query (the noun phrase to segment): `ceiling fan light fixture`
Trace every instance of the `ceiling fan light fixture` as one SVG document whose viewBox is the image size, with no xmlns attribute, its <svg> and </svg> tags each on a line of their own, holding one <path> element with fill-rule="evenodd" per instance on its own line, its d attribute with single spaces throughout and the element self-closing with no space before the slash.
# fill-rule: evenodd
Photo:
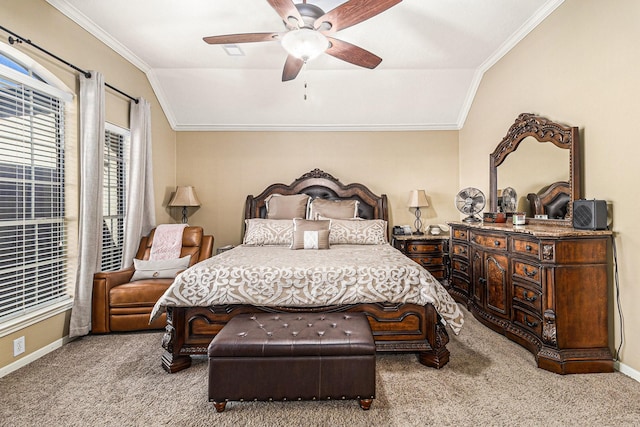
<svg viewBox="0 0 640 427">
<path fill-rule="evenodd" d="M 315 58 L 327 50 L 330 45 L 328 39 L 321 33 L 312 29 L 306 28 L 302 28 L 297 30 L 292 30 L 288 32 L 282 37 L 281 42 L 282 46 L 289 54 L 306 62 Z"/>
</svg>

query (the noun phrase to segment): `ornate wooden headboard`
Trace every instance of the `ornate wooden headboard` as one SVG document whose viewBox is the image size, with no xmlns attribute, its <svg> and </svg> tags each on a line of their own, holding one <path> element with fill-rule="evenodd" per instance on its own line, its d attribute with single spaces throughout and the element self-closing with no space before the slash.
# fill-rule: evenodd
<svg viewBox="0 0 640 427">
<path fill-rule="evenodd" d="M 331 175 L 319 169 L 315 169 L 298 178 L 289 185 L 277 183 L 269 186 L 257 196 L 249 195 L 246 200 L 245 209 L 245 219 L 266 217 L 266 209 L 265 202 L 267 198 L 273 194 L 291 195 L 296 194 L 307 194 L 314 198 L 321 198 L 333 200 L 359 200 L 358 217 L 366 219 L 382 219 L 388 221 L 388 210 L 387 195 L 378 196 L 362 184 L 356 183 L 345 185 Z"/>
<path fill-rule="evenodd" d="M 548 214 L 549 219 L 565 219 L 571 198 L 571 189 L 569 183 L 565 181 L 558 181 L 541 190 L 537 193 L 530 193 L 526 196 L 529 201 L 532 215 Z"/>
</svg>

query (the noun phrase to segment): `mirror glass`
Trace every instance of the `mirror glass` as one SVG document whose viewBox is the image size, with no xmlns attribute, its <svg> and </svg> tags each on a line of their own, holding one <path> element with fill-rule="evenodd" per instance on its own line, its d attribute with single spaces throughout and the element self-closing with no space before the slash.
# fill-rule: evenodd
<svg viewBox="0 0 640 427">
<path fill-rule="evenodd" d="M 516 151 L 512 152 L 497 168 L 497 193 L 499 198 L 505 188 L 510 187 L 514 189 L 517 195 L 516 206 L 516 211 L 526 213 L 529 217 L 530 209 L 526 194 L 539 192 L 551 184 L 558 181 L 569 181 L 570 177 L 569 170 L 570 161 L 569 150 L 561 148 L 549 142 L 540 142 L 532 137 L 526 137 L 520 143 Z"/>
<path fill-rule="evenodd" d="M 579 132 L 578 128 L 564 125 L 530 113 L 521 113 L 508 130 L 506 135 L 490 155 L 490 211 L 496 213 L 499 209 L 508 212 L 524 212 L 527 216 L 527 223 L 542 223 L 551 225 L 572 226 L 572 203 L 581 197 L 580 162 L 581 164 Z M 502 192 L 509 194 L 516 193 L 516 198 L 506 205 L 504 210 Z M 534 218 L 534 206 L 539 214 L 548 213 L 548 219 Z M 526 196 L 533 193 L 531 200 Z M 556 184 L 546 191 L 551 184 Z"/>
</svg>

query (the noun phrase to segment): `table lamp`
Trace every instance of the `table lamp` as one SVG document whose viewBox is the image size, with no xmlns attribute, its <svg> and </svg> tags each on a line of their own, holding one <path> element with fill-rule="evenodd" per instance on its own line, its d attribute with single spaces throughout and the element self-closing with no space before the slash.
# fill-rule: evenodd
<svg viewBox="0 0 640 427">
<path fill-rule="evenodd" d="M 408 207 L 415 208 L 415 216 L 416 218 L 414 224 L 416 231 L 414 234 L 419 235 L 425 234 L 421 231 L 422 227 L 422 222 L 420 218 L 421 214 L 420 207 L 428 207 L 429 205 L 425 191 L 426 190 L 411 190 L 409 195 L 409 199 L 407 203 Z"/>
<path fill-rule="evenodd" d="M 178 186 L 171 200 L 168 205 L 172 207 L 182 206 L 182 223 L 187 224 L 187 207 L 197 207 L 201 205 L 193 186 Z"/>
</svg>

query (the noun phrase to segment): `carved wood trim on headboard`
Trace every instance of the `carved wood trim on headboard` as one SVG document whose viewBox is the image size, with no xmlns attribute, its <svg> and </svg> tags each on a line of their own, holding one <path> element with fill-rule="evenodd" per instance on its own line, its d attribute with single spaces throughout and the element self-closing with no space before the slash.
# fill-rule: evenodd
<svg viewBox="0 0 640 427">
<path fill-rule="evenodd" d="M 313 198 L 319 197 L 334 200 L 347 199 L 360 201 L 358 214 L 361 218 L 370 219 L 382 219 L 388 221 L 388 202 L 385 193 L 379 196 L 374 193 L 366 186 L 358 183 L 344 184 L 328 173 L 317 168 L 304 174 L 288 185 L 280 183 L 272 184 L 257 196 L 249 195 L 246 200 L 245 209 L 245 219 L 256 218 L 264 218 L 266 214 L 265 200 L 273 194 L 291 195 L 304 193 L 309 195 Z"/>
</svg>

